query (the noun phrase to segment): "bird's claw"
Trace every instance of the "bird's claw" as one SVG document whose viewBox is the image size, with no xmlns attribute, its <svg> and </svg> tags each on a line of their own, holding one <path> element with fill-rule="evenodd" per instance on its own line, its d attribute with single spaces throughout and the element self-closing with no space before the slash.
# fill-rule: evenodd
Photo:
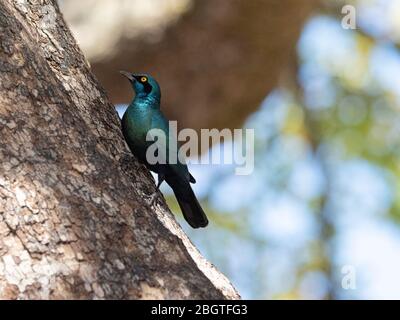
<svg viewBox="0 0 400 320">
<path fill-rule="evenodd" d="M 149 203 L 150 206 L 154 206 L 156 204 L 158 195 L 158 192 L 155 192 L 151 195 Z"/>
<path fill-rule="evenodd" d="M 121 155 L 121 157 L 133 157 L 133 154 L 130 152 L 122 152 Z"/>
</svg>

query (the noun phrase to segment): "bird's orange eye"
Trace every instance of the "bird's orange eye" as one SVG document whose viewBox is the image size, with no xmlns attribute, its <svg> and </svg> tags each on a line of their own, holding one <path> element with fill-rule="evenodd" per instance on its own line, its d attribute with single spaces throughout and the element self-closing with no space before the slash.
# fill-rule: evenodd
<svg viewBox="0 0 400 320">
<path fill-rule="evenodd" d="M 148 80 L 147 77 L 142 77 L 141 80 L 141 82 L 146 82 Z"/>
</svg>

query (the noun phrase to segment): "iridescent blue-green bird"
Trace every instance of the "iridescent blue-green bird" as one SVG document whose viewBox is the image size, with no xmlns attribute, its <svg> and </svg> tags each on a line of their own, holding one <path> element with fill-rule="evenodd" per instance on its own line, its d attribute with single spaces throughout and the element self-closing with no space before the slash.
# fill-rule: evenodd
<svg viewBox="0 0 400 320">
<path fill-rule="evenodd" d="M 209 222 L 193 191 L 190 184 L 197 182 L 189 172 L 186 164 L 179 161 L 168 161 L 168 155 L 165 159 L 166 161 L 162 163 L 151 164 L 146 157 L 146 153 L 149 147 L 155 141 L 147 141 L 146 137 L 150 129 L 160 129 L 165 133 L 166 141 L 165 149 L 166 153 L 173 152 L 178 156 L 178 149 L 176 146 L 176 139 L 171 138 L 169 132 L 169 125 L 168 121 L 160 110 L 161 92 L 160 87 L 156 80 L 149 75 L 145 74 L 135 74 L 124 71 L 120 71 L 121 74 L 128 78 L 136 94 L 123 116 L 122 121 L 122 131 L 126 141 L 132 152 L 135 156 L 151 170 L 158 174 L 158 179 L 157 190 L 163 181 L 166 181 L 173 190 L 184 217 L 187 222 L 194 228 L 206 227 Z"/>
</svg>

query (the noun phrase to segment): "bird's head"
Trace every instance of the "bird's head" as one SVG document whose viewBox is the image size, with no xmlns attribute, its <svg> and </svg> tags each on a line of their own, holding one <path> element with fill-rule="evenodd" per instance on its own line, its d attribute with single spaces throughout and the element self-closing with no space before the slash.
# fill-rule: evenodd
<svg viewBox="0 0 400 320">
<path fill-rule="evenodd" d="M 161 96 L 161 91 L 159 85 L 155 79 L 149 75 L 145 74 L 136 74 L 124 71 L 119 72 L 126 77 L 130 82 L 137 96 L 142 97 L 152 97 L 159 100 Z"/>
</svg>

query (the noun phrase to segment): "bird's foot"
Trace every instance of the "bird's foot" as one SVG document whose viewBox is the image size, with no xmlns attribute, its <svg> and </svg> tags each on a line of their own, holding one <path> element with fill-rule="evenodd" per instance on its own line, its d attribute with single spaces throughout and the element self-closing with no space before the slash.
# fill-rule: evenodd
<svg viewBox="0 0 400 320">
<path fill-rule="evenodd" d="M 160 186 L 164 180 L 164 175 L 162 174 L 158 174 L 158 182 L 156 188 L 156 189 L 152 195 L 151 195 L 149 203 L 150 206 L 154 206 L 156 204 L 159 193 L 159 190 Z"/>
<path fill-rule="evenodd" d="M 133 157 L 133 154 L 130 152 L 121 152 L 119 155 L 119 157 L 120 159 L 125 158 L 129 158 Z"/>
<path fill-rule="evenodd" d="M 150 198 L 148 202 L 149 202 L 149 204 L 151 207 L 155 205 L 157 203 L 158 193 L 157 191 L 153 193 Z"/>
</svg>

